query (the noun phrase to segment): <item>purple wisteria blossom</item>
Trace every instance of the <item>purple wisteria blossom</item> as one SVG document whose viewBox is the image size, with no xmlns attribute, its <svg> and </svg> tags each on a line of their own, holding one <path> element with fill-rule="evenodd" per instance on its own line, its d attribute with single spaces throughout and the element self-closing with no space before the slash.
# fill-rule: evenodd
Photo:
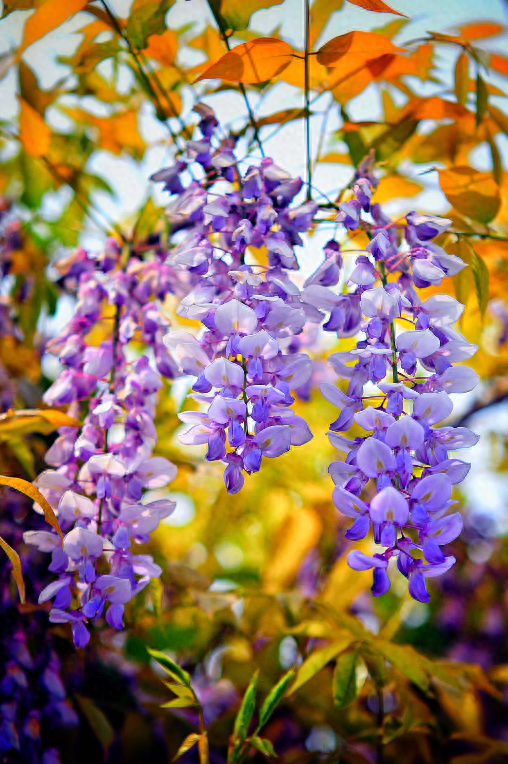
<svg viewBox="0 0 508 764">
<path fill-rule="evenodd" d="M 43 398 L 48 405 L 65 406 L 75 419 L 83 418 L 81 427 L 64 427 L 45 457 L 51 468 L 39 475 L 35 484 L 55 509 L 64 535 L 63 549 L 54 531 L 26 531 L 25 542 L 51 554 L 49 570 L 59 576 L 40 592 L 39 603 L 51 602 L 50 622 L 70 624 L 75 644 L 83 648 L 90 639 L 89 624 L 104 615 L 109 626 L 121 630 L 125 605 L 161 570 L 148 555 L 135 555 L 134 546 L 147 542 L 161 520 L 174 511 L 174 501 L 144 501 L 144 491 L 165 487 L 175 478 L 176 468 L 165 458 L 152 456 L 157 437 L 153 421 L 157 396 L 163 385 L 162 377 L 172 377 L 179 372 L 162 342 L 169 323 L 159 307 L 167 294 L 182 291 L 178 276 L 165 261 L 167 254 L 155 245 L 141 260 L 134 250 L 121 252 L 115 241 L 109 240 L 103 254 L 95 257 L 80 250 L 58 266 L 69 291 L 76 289 L 76 312 L 67 326 L 46 348 L 60 359 L 63 369 Z M 110 324 L 105 338 L 92 346 L 87 340 L 92 328 Z M 150 356 L 132 352 L 129 344 L 142 342 L 150 351 Z"/>
<path fill-rule="evenodd" d="M 449 394 L 470 392 L 478 382 L 478 376 L 471 368 L 452 365 L 468 360 L 477 350 L 452 325 L 459 319 L 464 307 L 450 296 L 436 294 L 423 301 L 416 290 L 441 283 L 443 278 L 457 274 L 465 265 L 459 258 L 447 254 L 432 240 L 447 229 L 452 221 L 411 212 L 407 215 L 403 238 L 371 198 L 375 185 L 366 175 L 353 185 L 351 200 L 341 203 L 337 221 L 350 231 L 362 224 L 371 239 L 366 253 L 358 256 L 349 281 L 350 291 L 340 297 L 347 300 L 350 321 L 333 319 L 337 306 L 330 308 L 337 296 L 330 290 L 312 304 L 331 311 L 325 330 L 336 330 L 339 337 L 359 333 L 355 349 L 333 354 L 328 361 L 345 385 L 344 390 L 327 382 L 320 385 L 323 396 L 340 410 L 338 418 L 330 425 L 329 440 L 344 456 L 344 461 L 333 462 L 328 470 L 335 484 L 333 500 L 339 512 L 354 520 L 345 537 L 356 542 L 370 537 L 382 549 L 371 555 L 355 549 L 348 554 L 349 566 L 356 570 L 373 569 L 373 595 L 382 595 L 390 588 L 389 561 L 394 557 L 398 570 L 408 579 L 410 596 L 425 603 L 429 600 L 425 579 L 445 573 L 456 560 L 441 549 L 461 533 L 462 523 L 460 513 L 450 513 L 452 486 L 465 478 L 470 466 L 449 452 L 474 445 L 479 438 L 466 428 L 444 425 L 454 408 Z M 355 423 L 366 433 L 352 440 L 342 435 Z M 373 403 L 364 407 L 365 398 Z"/>
</svg>

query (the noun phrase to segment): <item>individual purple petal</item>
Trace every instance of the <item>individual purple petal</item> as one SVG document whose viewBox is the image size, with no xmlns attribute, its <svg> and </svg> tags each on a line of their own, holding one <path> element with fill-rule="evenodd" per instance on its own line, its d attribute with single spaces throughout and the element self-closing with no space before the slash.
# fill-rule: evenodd
<svg viewBox="0 0 508 764">
<path fill-rule="evenodd" d="M 266 428 L 254 436 L 253 441 L 262 452 L 263 456 L 271 458 L 279 456 L 288 451 L 289 451 L 291 442 L 291 431 L 289 427 L 284 425 L 274 425 Z"/>
<path fill-rule="evenodd" d="M 436 474 L 427 476 L 417 483 L 412 492 L 410 497 L 412 501 L 425 505 L 427 511 L 437 511 L 443 508 L 447 503 L 450 498 L 452 490 L 452 485 L 450 479 L 444 474 Z"/>
<path fill-rule="evenodd" d="M 390 580 L 387 573 L 386 569 L 377 567 L 375 567 L 373 571 L 373 581 L 372 592 L 373 596 L 381 596 L 389 590 L 390 586 Z"/>
<path fill-rule="evenodd" d="M 364 474 L 371 478 L 375 478 L 384 473 L 395 469 L 396 465 L 395 458 L 391 450 L 386 444 L 375 438 L 367 438 L 360 447 L 357 453 L 357 465 Z"/>
<path fill-rule="evenodd" d="M 404 525 L 407 521 L 408 515 L 408 504 L 406 500 L 399 491 L 392 487 L 386 487 L 374 496 L 370 504 L 370 516 L 373 522 L 380 524 L 384 522 L 392 523 L 399 527 Z"/>
<path fill-rule="evenodd" d="M 364 515 L 357 518 L 353 524 L 344 534 L 347 539 L 355 541 L 357 540 L 361 540 L 365 538 L 370 528 L 370 523 L 368 515 Z"/>
<path fill-rule="evenodd" d="M 425 603 L 429 602 L 430 598 L 426 588 L 424 575 L 417 569 L 409 575 L 409 585 L 408 587 L 410 596 L 416 600 Z"/>
<path fill-rule="evenodd" d="M 215 312 L 214 317 L 215 325 L 222 334 L 228 336 L 232 334 L 241 334 L 248 335 L 253 333 L 256 329 L 258 324 L 258 320 L 254 310 L 235 299 L 230 300 L 230 301 L 219 306 Z"/>
<path fill-rule="evenodd" d="M 385 429 L 395 422 L 394 417 L 390 414 L 381 409 L 377 409 L 372 406 L 368 406 L 360 412 L 355 413 L 354 419 L 363 429 L 371 431 L 374 430 L 383 430 Z"/>
<path fill-rule="evenodd" d="M 341 513 L 349 517 L 356 519 L 359 515 L 368 513 L 369 509 L 368 505 L 356 496 L 343 488 L 337 485 L 333 491 L 332 498 L 335 506 Z"/>
<path fill-rule="evenodd" d="M 466 393 L 471 391 L 476 387 L 480 380 L 480 378 L 476 371 L 468 367 L 460 366 L 458 367 L 450 367 L 438 376 L 438 381 L 440 386 L 446 393 Z"/>
<path fill-rule="evenodd" d="M 388 562 L 385 558 L 378 555 L 370 556 L 363 553 L 358 550 L 352 550 L 348 555 L 347 560 L 348 564 L 353 570 L 362 571 L 374 568 L 387 568 Z"/>
<path fill-rule="evenodd" d="M 419 330 L 413 330 L 404 332 L 397 336 L 396 341 L 396 345 L 398 350 L 405 353 L 412 352 L 418 358 L 424 358 L 431 355 L 440 348 L 440 341 L 429 329 L 421 331 Z"/>
<path fill-rule="evenodd" d="M 362 312 L 367 316 L 373 318 L 377 316 L 390 322 L 399 315 L 399 303 L 395 296 L 391 295 L 383 286 L 379 286 L 374 289 L 368 290 L 362 293 L 360 304 Z"/>
<path fill-rule="evenodd" d="M 213 361 L 204 371 L 204 375 L 209 382 L 215 387 L 219 388 L 224 387 L 239 388 L 243 387 L 245 377 L 243 369 L 237 364 L 222 357 Z"/>
<path fill-rule="evenodd" d="M 385 442 L 391 448 L 401 448 L 415 450 L 421 446 L 425 438 L 425 432 L 423 427 L 415 420 L 411 416 L 407 415 L 402 417 L 389 426 L 385 435 Z"/>
<path fill-rule="evenodd" d="M 430 425 L 435 424 L 447 418 L 451 413 L 453 409 L 453 403 L 445 391 L 439 393 L 423 393 L 414 401 L 413 408 L 413 417 L 416 419 L 423 419 Z"/>
</svg>

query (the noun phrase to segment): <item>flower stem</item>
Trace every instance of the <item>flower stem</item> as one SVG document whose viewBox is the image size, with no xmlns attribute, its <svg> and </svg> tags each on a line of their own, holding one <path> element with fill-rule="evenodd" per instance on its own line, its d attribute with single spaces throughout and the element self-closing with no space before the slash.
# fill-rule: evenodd
<svg viewBox="0 0 508 764">
<path fill-rule="evenodd" d="M 309 48 L 310 26 L 310 5 L 309 0 L 304 0 L 305 6 L 305 54 L 304 58 L 305 100 L 305 122 L 306 144 L 307 185 L 307 193 L 306 195 L 307 201 L 311 200 L 312 192 L 312 175 L 311 152 L 310 129 L 310 122 L 309 69 Z"/>
</svg>

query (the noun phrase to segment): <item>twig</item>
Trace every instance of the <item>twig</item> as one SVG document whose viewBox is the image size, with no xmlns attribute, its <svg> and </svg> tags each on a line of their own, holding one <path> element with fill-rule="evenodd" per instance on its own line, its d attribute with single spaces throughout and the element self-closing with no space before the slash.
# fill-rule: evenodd
<svg viewBox="0 0 508 764">
<path fill-rule="evenodd" d="M 310 5 L 309 0 L 304 0 L 305 6 L 305 49 L 304 62 L 305 96 L 305 121 L 306 143 L 307 186 L 306 200 L 310 201 L 312 197 L 311 189 L 312 185 L 312 169 L 310 131 L 310 109 L 309 86 L 309 45 L 310 23 Z"/>
<path fill-rule="evenodd" d="M 264 151 L 260 137 L 258 128 L 252 108 L 249 102 L 246 90 L 244 84 L 240 82 L 238 85 L 243 97 L 249 115 L 249 119 L 254 133 L 254 137 L 261 153 L 262 157 L 266 157 Z M 228 37 L 225 30 L 222 18 L 218 12 L 214 8 L 210 1 L 211 0 L 207 0 L 210 9 L 218 27 L 220 35 L 229 53 L 231 49 Z"/>
</svg>

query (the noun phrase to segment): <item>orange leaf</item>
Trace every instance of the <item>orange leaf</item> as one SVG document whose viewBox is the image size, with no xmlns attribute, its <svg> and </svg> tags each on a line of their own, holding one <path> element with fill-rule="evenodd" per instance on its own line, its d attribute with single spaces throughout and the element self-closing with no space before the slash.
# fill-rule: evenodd
<svg viewBox="0 0 508 764">
<path fill-rule="evenodd" d="M 24 99 L 20 98 L 21 109 L 20 116 L 20 139 L 27 154 L 37 157 L 45 155 L 48 151 L 51 139 L 51 130 L 37 111 L 31 106 Z"/>
<path fill-rule="evenodd" d="M 498 72 L 508 77 L 508 58 L 499 54 L 493 53 L 490 57 L 490 66 Z"/>
<path fill-rule="evenodd" d="M 142 52 L 146 57 L 155 59 L 165 66 L 172 66 L 174 62 L 178 47 L 178 39 L 176 34 L 172 29 L 167 29 L 162 35 L 151 35 L 148 39 L 148 47 Z"/>
<path fill-rule="evenodd" d="M 42 508 L 45 518 L 49 525 L 55 529 L 63 542 L 63 536 L 56 516 L 51 506 L 45 498 L 32 483 L 19 478 L 13 478 L 0 475 L 0 485 L 4 485 L 10 487 L 23 493 L 30 498 Z"/>
<path fill-rule="evenodd" d="M 222 57 L 198 77 L 196 81 L 216 78 L 232 82 L 253 83 L 265 82 L 278 74 L 290 64 L 293 53 L 292 47 L 286 42 L 273 38 L 257 38 L 257 39 L 238 45 Z"/>
<path fill-rule="evenodd" d="M 13 568 L 12 573 L 14 579 L 17 585 L 21 603 L 25 604 L 25 586 L 22 574 L 20 558 L 16 551 L 0 536 L 0 547 L 4 550 L 12 564 Z"/>
<path fill-rule="evenodd" d="M 405 15 L 391 8 L 387 5 L 381 0 L 348 0 L 350 3 L 363 8 L 370 11 L 391 13 L 396 15 L 405 16 Z"/>
<path fill-rule="evenodd" d="M 504 27 L 498 23 L 485 21 L 486 22 L 480 22 L 470 23 L 459 27 L 459 30 L 464 37 L 468 40 L 472 40 L 481 39 L 498 35 L 504 31 Z"/>
<path fill-rule="evenodd" d="M 18 55 L 22 53 L 26 48 L 60 25 L 66 20 L 85 7 L 87 0 L 46 0 L 27 21 L 25 25 L 23 39 L 20 47 L 18 50 Z"/>
<path fill-rule="evenodd" d="M 364 63 L 387 54 L 392 54 L 402 50 L 385 37 L 373 33 L 354 31 L 334 38 L 318 49 L 317 58 L 318 62 L 325 66 L 336 66 L 345 56 L 350 71 Z"/>
<path fill-rule="evenodd" d="M 479 222 L 486 224 L 493 220 L 499 210 L 501 203 L 498 187 L 490 173 L 479 172 L 468 166 L 459 166 L 438 172 L 441 188 L 448 200 L 459 213 Z"/>
</svg>

